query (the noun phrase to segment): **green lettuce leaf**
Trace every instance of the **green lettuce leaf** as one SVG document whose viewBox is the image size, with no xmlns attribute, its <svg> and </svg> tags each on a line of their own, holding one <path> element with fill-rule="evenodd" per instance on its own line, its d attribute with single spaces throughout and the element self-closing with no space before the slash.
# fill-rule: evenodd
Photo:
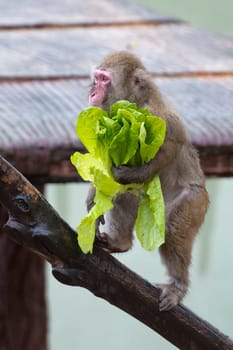
<svg viewBox="0 0 233 350">
<path fill-rule="evenodd" d="M 79 117 L 78 116 L 79 121 L 76 126 L 76 132 L 79 137 L 80 141 L 85 145 L 86 149 L 90 152 L 95 152 L 96 147 L 98 139 L 97 126 L 100 120 L 106 116 L 108 115 L 105 111 L 98 107 L 90 107 L 80 112 Z"/>
<path fill-rule="evenodd" d="M 97 190 L 96 193 L 95 198 L 94 200 L 95 204 L 90 211 L 87 216 L 83 218 L 81 222 L 78 226 L 77 228 L 78 234 L 78 242 L 80 247 L 85 254 L 89 252 L 92 253 L 95 236 L 96 224 L 96 220 L 102 215 L 103 215 L 113 207 L 113 205 L 110 197 Z"/>
<path fill-rule="evenodd" d="M 138 142 L 138 135 L 140 127 L 139 123 L 130 124 L 130 122 L 123 118 L 122 117 L 122 122 L 123 124 L 119 132 L 115 136 L 112 141 L 109 148 L 109 155 L 112 161 L 115 166 L 119 166 L 128 163 L 130 159 L 134 156 L 137 150 Z M 119 145 L 121 146 L 120 151 L 119 150 Z"/>
<path fill-rule="evenodd" d="M 161 190 L 160 181 L 158 175 L 145 186 L 145 193 L 140 199 L 137 217 L 135 227 L 137 236 L 143 248 L 147 250 L 151 251 L 155 249 L 164 243 L 165 221 L 164 215 L 165 209 L 163 198 L 161 194 Z"/>
<path fill-rule="evenodd" d="M 140 143 L 140 154 L 141 158 L 143 161 L 143 163 L 146 163 L 154 157 L 163 143 L 166 129 L 166 125 L 164 121 L 160 118 L 159 117 L 155 118 L 152 116 L 147 116 L 146 121 L 147 122 L 143 123 L 140 131 L 140 135 L 139 139 Z"/>
</svg>

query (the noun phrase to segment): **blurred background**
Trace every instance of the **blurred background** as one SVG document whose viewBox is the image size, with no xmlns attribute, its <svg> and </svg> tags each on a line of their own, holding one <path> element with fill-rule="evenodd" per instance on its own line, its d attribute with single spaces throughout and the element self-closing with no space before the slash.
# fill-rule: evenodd
<svg viewBox="0 0 233 350">
<path fill-rule="evenodd" d="M 52 277 L 48 265 L 47 270 L 47 292 L 49 312 L 49 350 L 80 349 L 97 349 L 124 350 L 132 348 L 136 350 L 141 348 L 162 350 L 176 349 L 173 345 L 164 340 L 154 332 L 136 320 L 104 301 L 95 297 L 89 292 L 80 288 L 65 286 L 59 283 Z M 233 276 L 232 272 L 233 262 L 233 240 L 231 219 L 232 211 L 233 179 L 224 179 L 208 178 L 207 185 L 211 201 L 208 214 L 199 236 L 196 241 L 191 272 L 191 289 L 184 302 L 190 309 L 233 338 L 233 305 L 232 301 L 233 289 Z M 174 1 L 166 0 L 145 1 L 137 0 L 136 3 L 152 8 L 158 11 L 191 21 L 193 25 L 229 35 L 233 35 L 233 0 L 198 0 L 194 1 L 178 0 Z M 85 214 L 85 200 L 88 184 L 67 184 L 65 185 L 47 185 L 46 190 L 47 198 L 74 229 Z M 127 253 L 116 256 L 119 260 L 151 282 L 163 282 L 166 278 L 165 272 L 159 258 L 158 253 L 148 253 L 142 250 L 135 241 L 134 249 Z"/>
</svg>

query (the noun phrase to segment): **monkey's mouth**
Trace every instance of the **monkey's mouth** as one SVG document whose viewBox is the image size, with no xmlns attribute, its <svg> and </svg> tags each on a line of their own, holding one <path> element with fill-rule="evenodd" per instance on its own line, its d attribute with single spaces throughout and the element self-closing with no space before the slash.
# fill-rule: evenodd
<svg viewBox="0 0 233 350">
<path fill-rule="evenodd" d="M 93 92 L 90 96 L 89 99 L 89 103 L 93 106 L 100 106 L 102 101 L 100 101 L 100 99 L 97 93 Z"/>
<path fill-rule="evenodd" d="M 89 101 L 90 105 L 95 106 L 101 106 L 103 103 L 104 97 L 104 93 L 101 91 L 94 91 L 90 94 L 89 99 Z"/>
</svg>

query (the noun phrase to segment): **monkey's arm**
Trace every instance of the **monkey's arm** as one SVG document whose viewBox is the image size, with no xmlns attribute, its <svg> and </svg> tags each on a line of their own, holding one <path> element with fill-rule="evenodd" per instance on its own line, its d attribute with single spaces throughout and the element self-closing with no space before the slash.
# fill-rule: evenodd
<svg viewBox="0 0 233 350">
<path fill-rule="evenodd" d="M 113 167 L 112 169 L 115 180 L 122 184 L 137 183 L 143 183 L 148 181 L 157 174 L 169 164 L 171 163 L 178 153 L 183 145 L 188 141 L 187 135 L 183 124 L 178 117 L 174 115 L 167 116 L 167 128 L 165 142 L 156 155 L 151 161 L 143 165 L 144 166 L 132 167 L 125 166 Z"/>
</svg>

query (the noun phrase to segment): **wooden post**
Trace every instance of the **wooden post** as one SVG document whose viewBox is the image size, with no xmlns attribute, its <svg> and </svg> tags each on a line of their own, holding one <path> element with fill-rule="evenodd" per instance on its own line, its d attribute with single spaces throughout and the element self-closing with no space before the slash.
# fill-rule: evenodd
<svg viewBox="0 0 233 350">
<path fill-rule="evenodd" d="M 47 346 L 47 317 L 46 312 L 45 289 L 44 261 L 39 257 L 21 246 L 10 240 L 2 231 L 2 227 L 7 218 L 7 212 L 0 204 L 0 298 L 0 350 L 46 350 Z"/>
</svg>

